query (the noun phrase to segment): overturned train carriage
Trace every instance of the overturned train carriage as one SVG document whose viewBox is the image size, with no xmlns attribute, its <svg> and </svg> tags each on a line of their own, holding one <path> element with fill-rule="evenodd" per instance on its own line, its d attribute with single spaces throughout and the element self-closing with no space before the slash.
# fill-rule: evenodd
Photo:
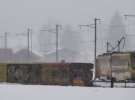
<svg viewBox="0 0 135 100">
<path fill-rule="evenodd" d="M 111 76 L 115 78 L 117 80 L 134 80 L 135 78 L 135 52 L 113 52 L 115 53 L 111 53 L 100 55 L 98 56 L 96 60 L 96 77 L 101 79 L 102 80 L 106 80 L 111 78 Z"/>
<path fill-rule="evenodd" d="M 89 63 L 21 63 L 16 63 L 12 64 L 10 63 L 6 64 L 0 64 L 0 82 L 20 83 L 23 84 L 35 84 L 52 85 L 69 85 L 86 86 L 92 86 L 92 82 L 91 82 L 93 75 L 91 69 L 93 69 L 93 64 Z"/>
</svg>

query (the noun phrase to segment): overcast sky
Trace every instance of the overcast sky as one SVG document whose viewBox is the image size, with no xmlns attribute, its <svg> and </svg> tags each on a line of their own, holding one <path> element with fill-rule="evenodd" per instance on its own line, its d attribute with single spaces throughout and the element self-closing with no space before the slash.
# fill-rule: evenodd
<svg viewBox="0 0 135 100">
<path fill-rule="evenodd" d="M 93 23 L 93 18 L 101 18 L 103 22 L 108 24 L 114 13 L 118 10 L 121 15 L 130 14 L 135 14 L 135 8 L 134 3 L 135 5 L 135 0 L 0 0 L 0 34 L 4 34 L 4 32 L 8 32 L 12 34 L 17 33 L 22 33 L 26 32 L 26 29 L 29 28 L 33 29 L 34 34 L 35 33 L 38 33 L 41 28 L 46 22 L 47 19 L 53 19 L 62 24 L 70 24 L 74 26 L 75 26 L 79 24 L 84 24 Z"/>
</svg>

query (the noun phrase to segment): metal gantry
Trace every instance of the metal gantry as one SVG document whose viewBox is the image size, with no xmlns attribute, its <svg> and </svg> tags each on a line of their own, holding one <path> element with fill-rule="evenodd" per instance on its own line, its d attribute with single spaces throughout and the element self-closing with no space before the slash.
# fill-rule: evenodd
<svg viewBox="0 0 135 100">
<path fill-rule="evenodd" d="M 40 30 L 40 32 L 43 31 L 52 32 L 50 33 L 55 33 L 56 34 L 56 62 L 60 61 L 59 60 L 59 56 L 58 52 L 59 42 L 58 43 L 59 39 L 59 33 L 58 35 L 59 31 L 59 27 L 63 27 L 62 26 L 57 24 L 56 27 L 56 29 L 47 30 Z M 53 31 L 55 30 L 55 32 Z"/>
<path fill-rule="evenodd" d="M 94 46 L 95 44 L 94 49 L 94 65 L 96 66 L 96 62 L 97 50 L 97 21 L 100 21 L 100 19 L 95 18 L 94 20 L 94 24 L 83 25 L 79 25 L 81 29 L 82 26 L 87 27 L 94 28 L 95 33 L 94 40 Z M 94 69 L 95 72 L 96 68 L 95 66 Z"/>
<path fill-rule="evenodd" d="M 20 35 L 27 36 L 27 42 L 28 48 L 27 46 L 28 50 L 28 63 L 30 60 L 30 31 L 32 31 L 32 30 L 28 28 L 27 31 L 27 33 L 17 34 L 16 35 L 16 36 Z M 31 49 L 32 47 L 32 32 L 31 34 Z"/>
</svg>

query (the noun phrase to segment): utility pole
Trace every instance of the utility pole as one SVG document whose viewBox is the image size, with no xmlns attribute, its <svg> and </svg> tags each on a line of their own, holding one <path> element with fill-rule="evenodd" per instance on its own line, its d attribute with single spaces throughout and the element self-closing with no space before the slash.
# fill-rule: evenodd
<svg viewBox="0 0 135 100">
<path fill-rule="evenodd" d="M 28 36 L 27 34 L 28 42 L 28 63 L 30 59 L 30 55 L 29 52 L 30 54 L 29 47 L 29 37 L 30 29 L 28 29 L 28 34 L 27 32 Z"/>
<path fill-rule="evenodd" d="M 31 53 L 32 51 L 33 44 L 32 41 L 33 43 L 32 35 L 33 31 L 31 29 Z"/>
<path fill-rule="evenodd" d="M 97 50 L 97 21 L 101 19 L 94 18 L 96 19 L 94 19 L 95 25 L 95 50 L 94 48 L 95 54 L 94 58 L 95 62 L 95 69 L 93 70 L 96 70 L 96 62 Z"/>
<path fill-rule="evenodd" d="M 56 25 L 56 62 L 58 62 L 58 29 L 59 25 Z"/>
<path fill-rule="evenodd" d="M 94 60 L 96 65 L 96 61 L 97 49 L 97 21 L 101 19 L 99 19 L 95 18 L 94 20 L 94 24 L 86 25 L 79 25 L 81 28 L 81 26 L 85 26 L 89 27 L 94 28 L 95 33 L 94 40 Z M 92 26 L 90 25 L 94 25 L 94 27 Z"/>
<path fill-rule="evenodd" d="M 60 27 L 62 26 L 57 24 L 56 27 L 56 62 L 60 61 L 59 60 L 58 47 L 59 47 L 58 43 L 59 45 L 58 40 L 59 42 L 59 36 L 58 38 L 59 34 L 58 36 L 59 28 Z"/>
<path fill-rule="evenodd" d="M 86 26 L 87 27 L 94 28 L 95 33 L 94 38 L 94 65 L 95 63 L 94 72 L 96 69 L 96 62 L 97 48 L 97 21 L 101 20 L 96 18 L 94 20 L 94 24 L 84 25 L 79 25 L 81 29 L 81 26 Z M 94 26 L 93 27 L 93 25 L 94 25 Z"/>
<path fill-rule="evenodd" d="M 3 51 L 7 51 L 7 36 L 9 34 L 5 32 L 5 50 Z M 8 60 L 7 55 L 5 52 L 5 60 Z"/>
<path fill-rule="evenodd" d="M 7 34 L 9 34 L 5 32 L 5 51 L 7 48 Z"/>
<path fill-rule="evenodd" d="M 111 74 L 110 72 L 111 76 L 110 74 L 111 84 L 111 88 L 113 88 L 114 84 L 114 79 L 112 75 L 112 55 L 113 53 L 111 51 L 110 60 L 110 68 Z"/>
</svg>

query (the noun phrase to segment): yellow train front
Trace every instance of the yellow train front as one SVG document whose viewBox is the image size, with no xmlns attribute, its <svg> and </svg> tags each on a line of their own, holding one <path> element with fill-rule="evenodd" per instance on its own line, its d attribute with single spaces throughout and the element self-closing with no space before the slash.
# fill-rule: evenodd
<svg viewBox="0 0 135 100">
<path fill-rule="evenodd" d="M 1 63 L 0 66 L 0 82 L 16 83 L 25 84 L 34 84 L 51 85 L 60 85 L 65 86 L 69 85 L 86 86 L 91 86 L 93 85 L 91 80 L 92 80 L 93 75 L 91 69 L 93 69 L 93 64 L 89 63 Z"/>
<path fill-rule="evenodd" d="M 115 80 L 119 81 L 128 80 L 134 81 L 135 79 L 135 52 L 112 52 L 114 53 L 109 53 L 101 55 L 98 56 L 96 60 L 96 77 L 102 80 L 107 80 L 111 78 L 111 75 Z"/>
</svg>

